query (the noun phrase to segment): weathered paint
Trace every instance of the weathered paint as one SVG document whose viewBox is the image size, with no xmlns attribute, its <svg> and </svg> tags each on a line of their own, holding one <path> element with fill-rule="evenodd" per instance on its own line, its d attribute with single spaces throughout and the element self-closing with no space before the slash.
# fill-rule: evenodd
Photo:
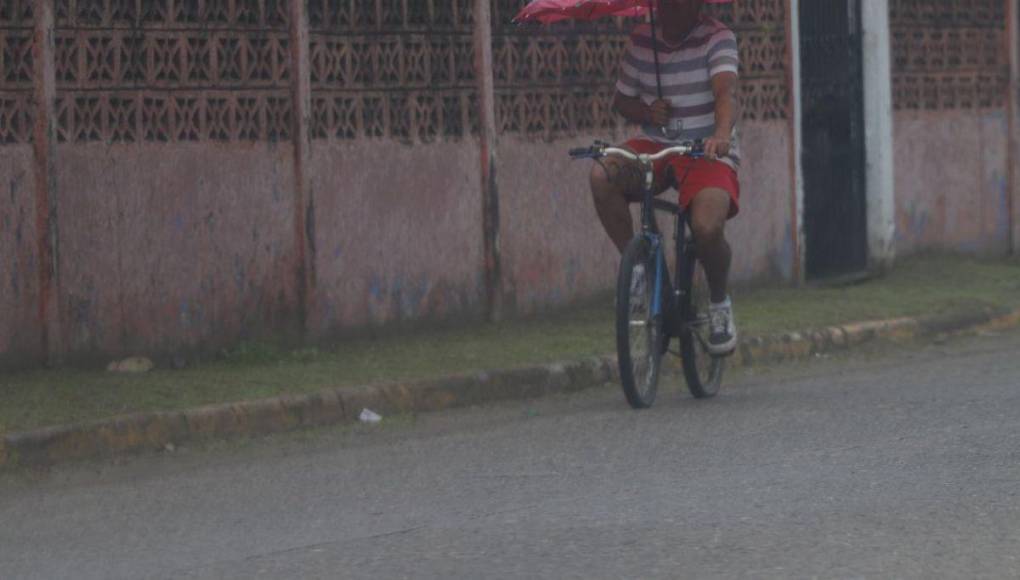
<svg viewBox="0 0 1020 580">
<path fill-rule="evenodd" d="M 590 162 L 570 160 L 567 149 L 591 144 L 591 138 L 549 143 L 504 136 L 500 143 L 500 161 L 499 188 L 502 193 L 500 212 L 502 216 L 503 285 L 508 309 L 525 314 L 539 308 L 559 305 L 609 287 L 617 262 L 617 251 L 603 231 L 594 209 L 588 184 Z"/>
<path fill-rule="evenodd" d="M 45 359 L 42 340 L 42 325 L 39 320 L 39 259 L 36 238 L 35 178 L 32 168 L 32 151 L 30 146 L 5 146 L 0 157 L 0 369 L 38 364 Z"/>
<path fill-rule="evenodd" d="M 311 77 L 309 57 L 309 27 L 306 10 L 306 3 L 302 1 L 291 1 L 289 5 L 289 20 L 291 72 L 291 92 L 293 107 L 292 121 L 293 125 L 293 235 L 294 245 L 293 268 L 297 282 L 297 304 L 299 322 L 303 331 L 307 324 L 308 306 L 314 299 L 316 276 L 315 270 L 314 217 L 314 191 L 309 187 L 307 170 L 310 145 Z"/>
<path fill-rule="evenodd" d="M 434 320 L 481 314 L 484 308 L 483 248 L 478 141 L 445 142 L 409 147 L 395 142 L 371 141 L 352 143 L 314 141 L 310 157 L 310 183 L 316 194 L 316 231 L 318 290 L 310 319 L 310 332 L 321 337 L 399 321 Z"/>
<path fill-rule="evenodd" d="M 54 115 L 56 92 L 53 3 L 46 0 L 35 0 L 33 4 L 34 28 L 32 51 L 33 68 L 32 77 L 35 106 L 32 147 L 33 151 L 32 165 L 34 173 L 36 220 L 36 242 L 39 261 L 38 276 L 39 291 L 38 322 L 41 328 L 41 347 L 51 360 L 63 350 L 58 337 L 58 307 L 55 303 L 59 288 L 59 259 L 57 219 L 58 211 L 58 198 L 56 193 Z"/>
<path fill-rule="evenodd" d="M 226 345 L 242 338 L 295 329 L 298 300 L 292 258 L 294 254 L 293 151 L 289 145 L 139 144 L 135 145 L 62 145 L 57 149 L 61 205 L 61 327 L 71 353 L 155 352 Z M 309 185 L 316 193 L 314 244 L 320 289 L 309 313 L 313 338 L 396 322 L 480 316 L 485 310 L 484 256 L 477 140 L 414 145 L 383 141 L 348 143 L 315 141 L 309 152 Z M 499 147 L 505 297 L 521 314 L 568 303 L 612 288 L 618 257 L 596 218 L 587 186 L 588 163 L 569 161 L 566 149 L 589 142 L 590 137 L 544 143 L 504 136 Z M 1003 112 L 897 116 L 896 132 L 907 146 L 898 147 L 900 249 L 944 247 L 1002 251 L 1007 227 Z M 789 132 L 785 121 L 743 122 L 742 214 L 727 226 L 734 252 L 733 279 L 738 282 L 759 278 L 794 279 L 797 259 L 788 205 L 793 184 L 789 169 Z M 6 148 L 0 171 L 6 183 L 18 182 L 0 217 L 13 220 L 32 205 L 31 155 L 27 148 Z M 0 311 L 5 314 L 0 336 L 6 353 L 39 327 L 22 312 L 38 298 L 31 289 L 20 297 L 2 296 Z M 14 228 L 5 225 L 0 241 L 5 258 L 14 254 L 17 271 L 31 275 L 37 265 L 34 246 L 18 246 Z"/>
<path fill-rule="evenodd" d="M 500 200 L 497 175 L 495 98 L 493 69 L 491 0 L 474 0 L 474 31 L 475 73 L 478 92 L 478 106 L 480 130 L 480 188 L 482 200 L 484 271 L 486 290 L 486 315 L 490 321 L 498 321 L 502 316 L 502 279 Z"/>
<path fill-rule="evenodd" d="M 1009 119 L 1008 126 L 1009 135 L 1007 180 L 1009 193 L 1008 204 L 1008 212 L 1010 225 L 1009 240 L 1010 251 L 1015 255 L 1020 255 L 1020 0 L 1006 0 L 1007 40 L 1009 75 L 1007 102 Z"/>
<path fill-rule="evenodd" d="M 741 124 L 741 147 L 743 162 L 740 173 L 741 191 L 741 212 L 727 227 L 727 234 L 734 253 L 731 278 L 739 283 L 762 279 L 777 281 L 795 282 L 799 260 L 798 250 L 791 238 L 791 233 L 796 226 L 790 221 L 789 200 L 796 185 L 789 169 L 789 133 L 784 121 L 768 122 L 745 122 Z"/>
<path fill-rule="evenodd" d="M 591 162 L 571 161 L 566 154 L 569 148 L 591 144 L 591 137 L 545 143 L 505 137 L 500 142 L 500 182 L 504 271 L 504 287 L 508 302 L 521 314 L 575 301 L 612 288 L 619 258 L 618 253 L 604 232 L 593 206 L 588 184 Z M 759 278 L 790 280 L 794 273 L 796 257 L 790 234 L 789 201 L 793 185 L 787 157 L 789 146 L 785 121 L 741 124 L 741 146 L 745 162 L 741 170 L 741 213 L 727 225 L 727 235 L 734 250 L 732 278 L 739 282 Z"/>
<path fill-rule="evenodd" d="M 293 249 L 292 151 L 290 145 L 139 144 L 127 146 L 81 145 L 58 146 L 61 211 L 59 218 L 63 256 L 61 263 L 61 327 L 70 354 L 156 352 L 221 347 L 244 338 L 296 330 L 296 281 L 291 264 Z"/>
<path fill-rule="evenodd" d="M 894 127 L 898 145 L 895 152 L 896 172 L 897 252 L 907 254 L 929 249 L 944 249 L 986 254 L 1001 254 L 1008 251 L 1009 235 L 1009 190 L 1007 180 L 1007 119 L 1004 111 L 944 111 L 937 113 L 897 113 Z"/>
</svg>

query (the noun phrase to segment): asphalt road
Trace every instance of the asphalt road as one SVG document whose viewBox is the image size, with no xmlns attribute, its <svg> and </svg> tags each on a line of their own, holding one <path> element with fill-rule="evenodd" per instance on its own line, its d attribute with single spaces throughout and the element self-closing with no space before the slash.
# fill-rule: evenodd
<svg viewBox="0 0 1020 580">
<path fill-rule="evenodd" d="M 733 377 L 716 400 L 696 401 L 673 387 L 650 412 L 630 412 L 617 389 L 603 388 L 570 397 L 498 405 L 392 421 L 391 425 L 332 430 L 136 459 L 123 464 L 83 464 L 45 474 L 17 474 L 0 481 L 0 578 L 812 578 L 1019 578 L 1020 567 L 1020 333 L 1011 333 L 825 360 Z"/>
</svg>

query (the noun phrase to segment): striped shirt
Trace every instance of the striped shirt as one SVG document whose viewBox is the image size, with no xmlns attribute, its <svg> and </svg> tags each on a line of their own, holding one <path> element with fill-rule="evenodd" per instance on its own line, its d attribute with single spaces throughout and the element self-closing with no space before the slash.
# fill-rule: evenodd
<svg viewBox="0 0 1020 580">
<path fill-rule="evenodd" d="M 711 137 L 715 131 L 715 100 L 710 81 L 712 76 L 726 72 L 738 73 L 739 56 L 736 38 L 733 32 L 716 19 L 705 16 L 678 46 L 666 46 L 660 31 L 656 33 L 662 96 L 672 104 L 672 114 L 669 127 L 680 129 L 679 136 L 666 137 L 659 126 L 643 125 L 642 129 L 646 137 L 660 143 L 673 143 Z M 620 74 L 616 89 L 627 97 L 638 97 L 648 105 L 657 99 L 656 72 L 650 24 L 638 24 L 632 32 L 627 53 L 622 61 Z M 736 127 L 734 127 L 729 155 L 720 159 L 735 169 L 739 166 L 740 158 Z"/>
</svg>

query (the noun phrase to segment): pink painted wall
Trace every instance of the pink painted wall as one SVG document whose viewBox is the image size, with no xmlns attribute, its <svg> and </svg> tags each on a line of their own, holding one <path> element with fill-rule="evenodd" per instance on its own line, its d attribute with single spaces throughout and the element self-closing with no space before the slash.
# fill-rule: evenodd
<svg viewBox="0 0 1020 580">
<path fill-rule="evenodd" d="M 309 173 L 316 206 L 315 229 L 317 288 L 309 329 L 316 335 L 344 333 L 363 327 L 403 321 L 440 319 L 481 313 L 484 290 L 482 247 L 479 144 L 473 140 L 407 146 L 396 141 L 370 141 L 351 143 L 316 141 L 312 145 Z"/>
<path fill-rule="evenodd" d="M 118 145 L 84 144 L 58 147 L 57 201 L 60 244 L 59 303 L 65 349 L 75 354 L 161 352 L 193 348 L 212 349 L 247 338 L 296 327 L 292 210 L 293 173 L 291 145 L 255 144 L 177 144 Z"/>
<path fill-rule="evenodd" d="M 894 129 L 896 182 L 897 253 L 905 255 L 928 249 L 944 249 L 980 254 L 1001 254 L 1008 251 L 1008 242 L 1007 117 L 1004 111 L 942 111 L 935 113 L 897 112 Z"/>
<path fill-rule="evenodd" d="M 569 148 L 590 145 L 592 138 L 544 142 L 503 135 L 497 149 L 497 182 L 500 199 L 501 241 L 504 292 L 508 310 L 526 313 L 545 307 L 561 305 L 611 287 L 618 253 L 603 231 L 593 206 L 588 186 L 590 161 L 572 161 L 567 154 Z"/>
<path fill-rule="evenodd" d="M 39 362 L 42 358 L 41 345 L 41 325 L 39 319 L 39 269 L 36 241 L 36 218 L 34 182 L 31 146 L 8 146 L 2 147 L 0 157 L 0 367 L 17 366 Z"/>
<path fill-rule="evenodd" d="M 289 144 L 146 143 L 131 145 L 78 144 L 58 146 L 55 202 L 58 209 L 60 347 L 75 355 L 145 353 L 218 348 L 242 340 L 298 330 L 293 211 L 293 152 Z M 315 203 L 312 238 L 317 280 L 308 320 L 313 337 L 344 334 L 398 322 L 447 320 L 482 314 L 484 293 L 478 143 L 472 140 L 409 145 L 395 141 L 313 142 L 309 162 L 310 189 Z M 559 306 L 611 289 L 618 257 L 599 225 L 587 187 L 588 162 L 571 162 L 566 149 L 591 142 L 591 137 L 540 143 L 504 134 L 496 150 L 504 292 L 509 316 Z M 906 254 L 932 248 L 996 254 L 1006 252 L 1006 115 L 1000 111 L 896 114 L 897 251 Z M 792 279 L 795 260 L 791 219 L 788 129 L 782 121 L 743 123 L 742 212 L 727 228 L 734 251 L 733 280 Z M 15 364 L 39 355 L 38 284 L 31 150 L 24 146 L 6 146 L 0 164 L 0 354 L 0 364 Z"/>
<path fill-rule="evenodd" d="M 500 139 L 497 162 L 500 200 L 504 289 L 510 304 L 523 313 L 567 303 L 612 288 L 619 257 L 603 230 L 594 209 L 588 187 L 589 161 L 571 161 L 567 155 L 568 148 L 591 145 L 592 137 L 546 143 L 505 136 Z M 736 282 L 764 278 L 791 279 L 794 262 L 791 204 L 792 184 L 788 154 L 788 134 L 786 122 L 744 123 L 741 128 L 742 150 L 746 161 L 741 171 L 742 195 L 741 213 L 728 225 L 728 236 L 734 249 L 733 278 Z M 619 134 L 612 140 L 621 141 L 628 134 Z"/>
<path fill-rule="evenodd" d="M 152 353 L 219 348 L 240 340 L 285 332 L 298 328 L 293 211 L 293 151 L 288 144 L 59 145 L 57 153 L 60 348 L 74 355 Z M 374 139 L 357 143 L 314 141 L 309 158 L 310 187 L 315 206 L 311 222 L 316 280 L 308 321 L 313 337 L 362 332 L 365 328 L 410 321 L 435 321 L 482 314 L 484 294 L 478 142 L 474 140 L 411 145 Z M 563 305 L 612 288 L 618 256 L 598 223 L 587 187 L 588 162 L 570 162 L 565 151 L 590 139 L 535 142 L 504 135 L 497 152 L 504 290 L 509 316 Z M 785 123 L 746 123 L 741 134 L 747 163 L 742 171 L 743 209 L 728 231 L 735 250 L 734 277 L 738 282 L 764 277 L 789 279 L 793 263 L 789 203 L 791 187 Z M 32 275 L 25 294 L 0 293 L 2 352 L 11 353 L 14 342 L 32 342 L 19 333 L 36 332 L 34 242 L 18 247 L 13 228 L 0 231 L 1 256 L 19 256 L 18 275 Z M 18 214 L 32 218 L 21 222 L 29 241 L 34 223 L 29 152 L 12 148 L 0 166 L 16 202 L 3 205 L 3 223 L 18 224 Z"/>
<path fill-rule="evenodd" d="M 786 121 L 746 122 L 741 124 L 741 143 L 742 165 L 740 172 L 741 192 L 741 213 L 728 224 L 727 235 L 733 250 L 732 279 L 738 283 L 764 279 L 775 281 L 792 282 L 797 258 L 795 254 L 795 231 L 793 212 L 794 185 L 791 173 L 789 128 Z"/>
</svg>

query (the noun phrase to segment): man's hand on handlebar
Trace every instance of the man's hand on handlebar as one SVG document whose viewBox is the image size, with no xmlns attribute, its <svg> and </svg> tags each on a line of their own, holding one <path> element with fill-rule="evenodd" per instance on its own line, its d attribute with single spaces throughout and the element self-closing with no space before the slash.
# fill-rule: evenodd
<svg viewBox="0 0 1020 580">
<path fill-rule="evenodd" d="M 724 156 L 729 153 L 731 146 L 731 141 L 729 136 L 720 136 L 716 135 L 708 138 L 704 142 L 704 155 L 707 159 L 714 160 Z"/>
</svg>

